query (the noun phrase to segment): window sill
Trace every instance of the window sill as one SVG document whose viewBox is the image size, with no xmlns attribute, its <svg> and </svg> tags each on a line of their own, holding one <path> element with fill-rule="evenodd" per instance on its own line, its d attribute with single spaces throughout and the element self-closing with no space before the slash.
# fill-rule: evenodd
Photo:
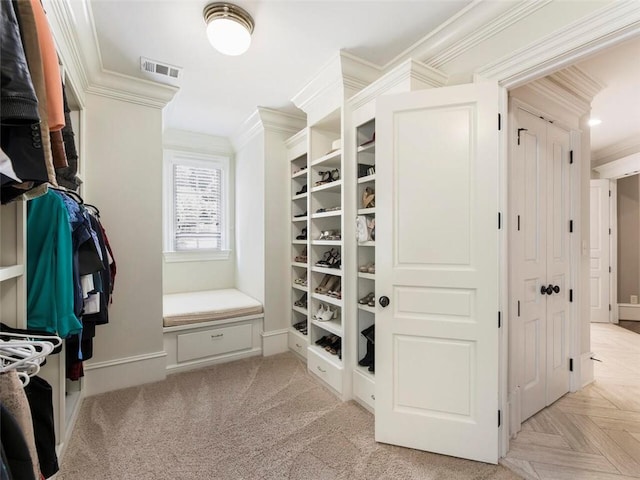
<svg viewBox="0 0 640 480">
<path fill-rule="evenodd" d="M 193 251 L 171 252 L 163 252 L 165 263 L 189 262 L 202 261 L 211 261 L 228 260 L 231 252 L 230 250 L 212 250 L 208 251 Z"/>
</svg>

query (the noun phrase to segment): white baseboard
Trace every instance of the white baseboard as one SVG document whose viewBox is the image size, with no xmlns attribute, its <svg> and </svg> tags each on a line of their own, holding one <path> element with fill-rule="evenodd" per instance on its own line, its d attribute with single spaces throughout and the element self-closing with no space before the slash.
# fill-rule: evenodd
<svg viewBox="0 0 640 480">
<path fill-rule="evenodd" d="M 640 321 L 640 304 L 618 304 L 618 310 L 619 314 L 618 316 L 619 320 L 623 320 Z"/>
<path fill-rule="evenodd" d="M 582 388 L 594 381 L 594 366 L 593 364 L 594 360 L 592 360 L 593 352 L 581 354 L 581 380 L 580 384 Z"/>
<path fill-rule="evenodd" d="M 123 358 L 109 361 L 92 363 L 83 367 L 86 373 L 83 385 L 84 396 L 90 396 L 110 391 L 162 380 L 166 379 L 166 351 L 160 351 L 147 354 Z"/>
<path fill-rule="evenodd" d="M 263 346 L 263 356 L 268 356 L 286 352 L 289 350 L 288 345 L 288 329 L 281 330 L 271 331 L 261 333 Z"/>
</svg>

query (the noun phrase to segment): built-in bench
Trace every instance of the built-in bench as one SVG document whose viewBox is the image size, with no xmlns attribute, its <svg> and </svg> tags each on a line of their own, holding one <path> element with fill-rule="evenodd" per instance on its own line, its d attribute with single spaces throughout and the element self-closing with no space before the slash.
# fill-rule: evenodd
<svg viewBox="0 0 640 480">
<path fill-rule="evenodd" d="M 262 353 L 261 336 L 263 328 L 263 307 L 260 302 L 236 289 L 222 289 L 186 293 L 168 294 L 163 295 L 163 316 L 164 348 L 167 354 L 167 370 L 186 370 L 210 364 L 221 363 Z"/>
</svg>

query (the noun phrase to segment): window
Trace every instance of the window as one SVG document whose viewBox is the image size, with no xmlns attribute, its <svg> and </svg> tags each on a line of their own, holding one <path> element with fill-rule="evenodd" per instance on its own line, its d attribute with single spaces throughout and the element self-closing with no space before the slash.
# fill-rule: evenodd
<svg viewBox="0 0 640 480">
<path fill-rule="evenodd" d="M 228 158 L 190 154 L 178 152 L 168 152 L 165 167 L 165 260 L 170 261 L 202 260 L 228 257 L 228 217 L 227 213 L 228 177 Z"/>
</svg>

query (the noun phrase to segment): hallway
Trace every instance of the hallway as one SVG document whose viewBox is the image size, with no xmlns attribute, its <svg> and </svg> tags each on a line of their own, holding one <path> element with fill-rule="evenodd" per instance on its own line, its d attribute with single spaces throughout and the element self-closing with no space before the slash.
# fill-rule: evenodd
<svg viewBox="0 0 640 480">
<path fill-rule="evenodd" d="M 640 478 L 640 335 L 615 325 L 593 323 L 591 327 L 592 350 L 601 362 L 594 362 L 595 382 L 578 392 L 566 395 L 549 407 L 541 411 L 526 421 L 516 439 L 510 441 L 510 453 L 500 462 L 528 480 L 607 480 Z"/>
</svg>

